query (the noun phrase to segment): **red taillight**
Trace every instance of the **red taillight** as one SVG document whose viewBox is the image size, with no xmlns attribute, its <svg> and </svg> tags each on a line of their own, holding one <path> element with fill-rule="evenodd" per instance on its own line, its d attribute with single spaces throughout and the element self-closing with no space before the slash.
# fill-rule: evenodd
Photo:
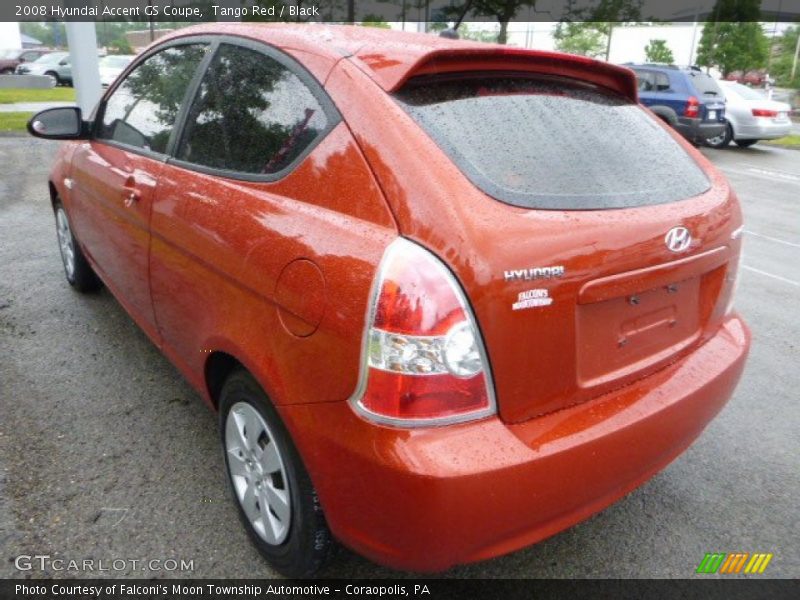
<svg viewBox="0 0 800 600">
<path fill-rule="evenodd" d="M 756 117 L 769 117 L 774 118 L 778 116 L 778 111 L 765 109 L 752 109 L 752 115 Z"/>
<path fill-rule="evenodd" d="M 699 102 L 697 98 L 693 96 L 689 96 L 683 115 L 686 117 L 695 118 L 699 117 Z"/>
<path fill-rule="evenodd" d="M 380 266 L 366 325 L 361 382 L 353 401 L 358 411 L 366 417 L 379 422 L 402 426 L 439 425 L 485 417 L 496 412 L 487 360 L 480 334 L 460 286 L 447 268 L 431 253 L 404 238 L 398 238 L 388 247 Z"/>
</svg>

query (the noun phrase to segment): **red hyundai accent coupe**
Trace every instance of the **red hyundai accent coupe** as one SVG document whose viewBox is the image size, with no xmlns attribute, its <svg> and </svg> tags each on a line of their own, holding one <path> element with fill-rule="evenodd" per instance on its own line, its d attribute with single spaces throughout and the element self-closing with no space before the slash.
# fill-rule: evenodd
<svg viewBox="0 0 800 600">
<path fill-rule="evenodd" d="M 271 25 L 207 24 L 177 31 L 142 53 L 107 91 L 93 114 L 84 120 L 77 108 L 52 109 L 33 117 L 28 130 L 41 137 L 74 140 L 62 147 L 48 180 L 66 278 L 80 292 L 104 284 L 218 414 L 226 466 L 242 522 L 273 568 L 292 577 L 309 575 L 321 567 L 334 539 L 378 562 L 400 569 L 433 571 L 501 555 L 534 543 L 594 514 L 646 481 L 688 447 L 729 398 L 742 371 L 749 345 L 749 330 L 732 308 L 743 222 L 737 198 L 721 174 L 701 155 L 638 104 L 635 77 L 628 69 L 576 56 L 341 26 Z"/>
</svg>

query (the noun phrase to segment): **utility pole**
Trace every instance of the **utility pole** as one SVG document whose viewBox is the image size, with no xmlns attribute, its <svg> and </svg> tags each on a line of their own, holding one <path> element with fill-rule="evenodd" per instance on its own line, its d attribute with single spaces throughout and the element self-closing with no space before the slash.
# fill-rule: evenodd
<svg viewBox="0 0 800 600">
<path fill-rule="evenodd" d="M 608 27 L 607 46 L 606 50 L 605 59 L 607 62 L 609 61 L 611 45 L 612 36 L 614 27 L 614 23 L 609 21 Z"/>
<path fill-rule="evenodd" d="M 800 36 L 799 34 L 794 54 L 793 63 L 791 71 L 790 81 L 793 82 L 796 73 L 798 62 L 798 57 L 800 54 Z"/>
<path fill-rule="evenodd" d="M 696 41 L 696 37 L 698 26 L 698 22 L 700 7 L 700 1 L 698 1 L 695 7 L 695 11 L 693 21 L 692 41 L 691 42 L 689 58 L 688 62 L 688 66 L 692 66 L 694 60 Z"/>
<path fill-rule="evenodd" d="M 153 16 L 150 16 L 149 19 L 149 28 L 150 40 L 151 44 L 155 39 L 154 30 L 154 21 Z M 152 8 L 152 0 L 148 0 L 148 6 Z M 148 11 L 153 15 L 152 14 L 152 10 Z"/>
</svg>

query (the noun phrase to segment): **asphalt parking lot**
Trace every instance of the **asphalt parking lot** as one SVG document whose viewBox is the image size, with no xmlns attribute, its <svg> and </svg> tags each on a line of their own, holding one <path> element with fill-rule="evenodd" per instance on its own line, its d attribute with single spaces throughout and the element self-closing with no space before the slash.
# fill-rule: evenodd
<svg viewBox="0 0 800 600">
<path fill-rule="evenodd" d="M 57 144 L 25 138 L 0 138 L 0 549 L 0 577 L 75 576 L 79 574 L 16 570 L 14 560 L 19 555 L 47 554 L 61 559 L 193 560 L 193 570 L 183 573 L 127 568 L 104 576 L 268 577 L 273 575 L 246 538 L 226 489 L 215 419 L 177 372 L 139 330 L 107 291 L 85 297 L 72 292 L 63 277 L 45 179 Z M 748 149 L 702 150 L 730 178 L 746 214 L 745 255 L 736 304 L 753 329 L 754 341 L 746 372 L 729 405 L 688 451 L 654 479 L 599 515 L 534 547 L 492 561 L 453 569 L 445 575 L 457 577 L 691 577 L 705 552 L 773 552 L 767 575 L 800 578 L 800 351 L 800 152 L 758 145 Z M 346 578 L 402 576 L 341 549 L 323 575 Z"/>
</svg>

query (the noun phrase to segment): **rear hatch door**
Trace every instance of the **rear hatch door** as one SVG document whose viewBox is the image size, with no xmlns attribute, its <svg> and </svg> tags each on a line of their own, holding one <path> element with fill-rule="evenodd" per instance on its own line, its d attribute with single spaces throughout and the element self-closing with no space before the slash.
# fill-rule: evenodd
<svg viewBox="0 0 800 600">
<path fill-rule="evenodd" d="M 738 249 L 731 244 L 731 231 L 740 225 L 740 214 L 725 182 L 705 165 L 705 170 L 667 130 L 635 102 L 597 86 L 556 77 L 504 74 L 423 78 L 410 82 L 396 94 L 397 100 L 471 183 L 472 192 L 450 199 L 447 220 L 422 226 L 400 213 L 400 227 L 446 259 L 465 288 L 482 331 L 492 369 L 500 414 L 507 422 L 517 422 L 578 403 L 641 378 L 684 356 L 719 326 L 729 288 L 726 276 Z"/>
<path fill-rule="evenodd" d="M 714 78 L 698 69 L 693 68 L 688 71 L 688 78 L 700 102 L 700 117 L 703 122 L 725 122 L 725 109 L 726 105 L 724 93 Z"/>
</svg>

